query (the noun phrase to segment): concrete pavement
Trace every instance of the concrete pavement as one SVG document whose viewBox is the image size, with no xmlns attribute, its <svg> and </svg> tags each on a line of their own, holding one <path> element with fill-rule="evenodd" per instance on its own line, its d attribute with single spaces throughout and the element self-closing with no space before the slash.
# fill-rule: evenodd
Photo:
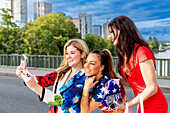
<svg viewBox="0 0 170 113">
<path fill-rule="evenodd" d="M 6 76 L 17 77 L 16 74 L 16 68 L 18 67 L 8 67 L 0 66 L 0 76 Z M 158 84 L 161 89 L 164 93 L 170 93 L 170 79 L 157 79 Z M 40 69 L 32 68 L 28 68 L 31 73 L 35 75 L 44 75 L 55 70 L 56 69 Z"/>
</svg>

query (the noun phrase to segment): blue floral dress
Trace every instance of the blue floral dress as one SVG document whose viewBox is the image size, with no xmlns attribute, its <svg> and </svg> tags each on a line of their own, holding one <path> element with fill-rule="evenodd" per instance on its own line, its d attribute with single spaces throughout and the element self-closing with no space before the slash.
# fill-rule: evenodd
<svg viewBox="0 0 170 113">
<path fill-rule="evenodd" d="M 75 75 L 68 81 L 59 89 L 61 96 L 62 94 L 64 98 L 65 98 L 63 102 L 62 106 L 60 106 L 61 108 L 64 112 L 65 113 L 69 113 L 69 109 L 73 108 L 72 109 L 77 113 L 80 113 L 80 102 L 83 90 L 84 84 L 86 77 L 84 73 L 84 71 L 81 71 L 79 72 Z"/>
</svg>

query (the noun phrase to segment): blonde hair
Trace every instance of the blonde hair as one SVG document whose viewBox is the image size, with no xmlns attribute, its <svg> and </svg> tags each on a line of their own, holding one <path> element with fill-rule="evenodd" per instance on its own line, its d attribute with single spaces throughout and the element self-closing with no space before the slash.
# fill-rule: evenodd
<svg viewBox="0 0 170 113">
<path fill-rule="evenodd" d="M 68 64 L 68 62 L 66 58 L 66 53 L 67 47 L 72 45 L 74 47 L 79 51 L 80 51 L 81 54 L 84 54 L 84 57 L 82 59 L 82 65 L 84 66 L 85 61 L 88 54 L 89 54 L 89 50 L 87 45 L 83 40 L 79 39 L 71 39 L 65 44 L 64 49 L 64 57 L 62 62 L 60 66 L 57 70 L 57 74 L 58 80 L 62 79 L 64 76 L 70 69 L 71 68 Z"/>
</svg>

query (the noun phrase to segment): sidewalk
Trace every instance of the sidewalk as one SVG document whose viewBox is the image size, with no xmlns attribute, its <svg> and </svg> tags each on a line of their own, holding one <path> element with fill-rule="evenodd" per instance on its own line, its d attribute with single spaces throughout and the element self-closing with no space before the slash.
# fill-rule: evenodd
<svg viewBox="0 0 170 113">
<path fill-rule="evenodd" d="M 17 77 L 16 74 L 16 67 L 4 67 L 0 66 L 0 76 L 4 76 Z M 170 93 L 170 79 L 157 79 L 158 84 L 161 89 L 164 93 Z M 55 70 L 56 69 L 47 69 L 49 70 L 45 69 L 47 70 L 43 69 L 38 69 L 28 68 L 31 73 L 35 75 L 44 75 L 51 72 Z"/>
</svg>

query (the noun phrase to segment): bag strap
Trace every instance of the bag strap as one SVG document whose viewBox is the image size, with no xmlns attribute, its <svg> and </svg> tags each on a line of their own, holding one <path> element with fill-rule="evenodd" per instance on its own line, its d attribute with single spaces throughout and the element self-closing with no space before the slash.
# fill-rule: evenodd
<svg viewBox="0 0 170 113">
<path fill-rule="evenodd" d="M 141 113 L 144 113 L 143 102 L 142 94 L 140 94 L 142 93 L 138 94 L 140 101 L 140 103 Z"/>
<path fill-rule="evenodd" d="M 125 112 L 123 113 L 128 113 L 128 102 L 126 102 L 125 105 Z"/>
</svg>

